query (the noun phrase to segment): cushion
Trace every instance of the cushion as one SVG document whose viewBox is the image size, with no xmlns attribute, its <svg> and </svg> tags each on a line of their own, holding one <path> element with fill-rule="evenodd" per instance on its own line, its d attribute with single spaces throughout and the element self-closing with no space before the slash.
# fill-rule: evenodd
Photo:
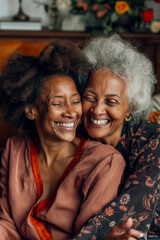
<svg viewBox="0 0 160 240">
<path fill-rule="evenodd" d="M 0 44 L 0 73 L 2 70 L 2 68 L 5 63 L 10 55 L 11 55 L 15 52 L 20 52 L 20 53 L 32 56 L 38 56 L 44 47 L 49 44 L 50 41 L 38 42 L 39 43 L 34 42 L 34 43 L 22 41 L 20 40 L 8 40 L 6 41 L 1 41 Z"/>
<path fill-rule="evenodd" d="M 148 118 L 149 121 L 155 122 L 159 124 L 160 124 L 160 110 L 158 111 L 151 112 L 150 116 Z M 160 106 L 160 105 L 159 104 L 159 106 Z"/>
<path fill-rule="evenodd" d="M 152 112 L 160 111 L 160 94 L 156 94 L 152 96 Z"/>
</svg>

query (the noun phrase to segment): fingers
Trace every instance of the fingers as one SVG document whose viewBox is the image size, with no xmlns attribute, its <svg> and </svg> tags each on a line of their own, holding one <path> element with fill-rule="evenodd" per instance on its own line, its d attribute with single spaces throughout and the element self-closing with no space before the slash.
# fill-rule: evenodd
<svg viewBox="0 0 160 240">
<path fill-rule="evenodd" d="M 139 231 L 132 228 L 130 228 L 127 232 L 128 235 L 131 236 L 136 237 L 134 238 L 139 238 L 143 237 L 143 233 Z"/>
<path fill-rule="evenodd" d="M 130 218 L 125 222 L 120 224 L 113 227 L 110 231 L 111 232 L 114 234 L 122 234 L 127 232 L 131 227 L 133 223 L 133 222 L 132 218 Z"/>
<path fill-rule="evenodd" d="M 133 223 L 133 222 L 132 218 L 130 218 L 125 222 L 124 223 L 117 225 L 122 229 L 124 230 L 122 231 L 126 231 L 124 232 L 128 231 L 131 227 Z"/>
<path fill-rule="evenodd" d="M 133 223 L 133 222 L 132 218 L 130 218 L 125 222 L 115 226 L 110 230 L 106 236 L 105 240 L 135 240 L 139 238 L 143 237 L 143 234 L 140 232 L 132 228 L 131 227 Z"/>
</svg>

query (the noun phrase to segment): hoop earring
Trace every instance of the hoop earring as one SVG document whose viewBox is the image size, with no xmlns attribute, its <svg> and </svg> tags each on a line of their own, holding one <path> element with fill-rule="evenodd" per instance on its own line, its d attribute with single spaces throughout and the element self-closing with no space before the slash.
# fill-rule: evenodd
<svg viewBox="0 0 160 240">
<path fill-rule="evenodd" d="M 132 118 L 131 113 L 130 115 L 125 117 L 125 121 L 127 122 L 131 121 Z"/>
</svg>

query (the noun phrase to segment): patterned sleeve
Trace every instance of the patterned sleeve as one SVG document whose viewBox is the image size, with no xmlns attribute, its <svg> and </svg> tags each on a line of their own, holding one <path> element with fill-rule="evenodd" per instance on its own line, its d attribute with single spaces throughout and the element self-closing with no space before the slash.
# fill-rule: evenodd
<svg viewBox="0 0 160 240">
<path fill-rule="evenodd" d="M 156 210 L 158 207 L 158 200 L 160 196 L 160 134 L 158 133 L 153 135 L 148 138 L 147 131 L 141 137 L 136 136 L 136 137 L 132 143 L 132 151 L 130 154 L 129 165 L 130 165 L 128 169 L 130 173 L 128 177 L 125 181 L 119 193 L 117 198 L 109 204 L 104 207 L 101 211 L 91 218 L 81 230 L 78 234 L 73 237 L 72 240 L 76 240 L 80 239 L 87 240 L 101 240 L 105 238 L 105 236 L 113 226 L 123 222 L 131 216 L 133 220 L 133 228 L 142 231 L 145 237 L 140 239 L 147 239 L 147 235 L 152 221 L 160 221 L 160 217 L 156 215 Z"/>
</svg>

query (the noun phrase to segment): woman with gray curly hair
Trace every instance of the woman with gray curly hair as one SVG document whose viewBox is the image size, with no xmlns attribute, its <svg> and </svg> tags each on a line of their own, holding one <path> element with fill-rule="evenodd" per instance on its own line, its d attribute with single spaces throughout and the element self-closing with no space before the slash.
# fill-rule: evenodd
<svg viewBox="0 0 160 240">
<path fill-rule="evenodd" d="M 128 42 L 124 40 L 116 34 L 107 37 L 102 36 L 93 38 L 84 49 L 84 51 L 91 65 L 90 72 L 84 91 L 82 103 L 83 109 L 83 122 L 86 132 L 86 136 L 92 138 L 105 144 L 110 144 L 120 151 L 125 159 L 127 165 L 122 186 L 116 199 L 110 203 L 106 205 L 104 209 L 91 218 L 81 231 L 82 232 L 73 239 L 104 239 L 106 234 L 113 226 L 125 222 L 128 218 L 132 218 L 133 223 L 132 228 L 143 232 L 143 239 L 155 237 L 160 237 L 160 207 L 159 203 L 160 191 L 160 174 L 159 170 L 160 154 L 160 125 L 146 120 L 151 107 L 151 98 L 156 80 L 151 61 Z M 127 225 L 117 231 L 117 239 L 130 239 L 128 234 L 131 229 Z M 105 239 L 110 240 L 113 232 Z M 80 131 L 84 131 L 82 127 Z"/>
</svg>

